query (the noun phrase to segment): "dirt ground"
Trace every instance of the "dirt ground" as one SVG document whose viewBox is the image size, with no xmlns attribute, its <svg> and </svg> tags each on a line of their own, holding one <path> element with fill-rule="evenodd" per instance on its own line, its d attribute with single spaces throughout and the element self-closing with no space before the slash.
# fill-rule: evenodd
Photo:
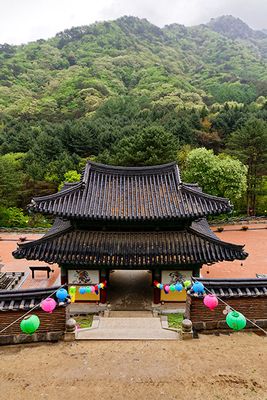
<svg viewBox="0 0 267 400">
<path fill-rule="evenodd" d="M 267 400 L 267 339 L 254 334 L 236 333 L 229 336 L 203 336 L 199 339 L 188 341 L 111 341 L 81 342 L 0 347 L 0 399 L 6 400 L 65 399 L 107 399 L 126 400 L 139 399 L 143 400 L 172 399 L 194 400 L 198 399 L 213 400 L 251 399 L 256 400 Z"/>
</svg>

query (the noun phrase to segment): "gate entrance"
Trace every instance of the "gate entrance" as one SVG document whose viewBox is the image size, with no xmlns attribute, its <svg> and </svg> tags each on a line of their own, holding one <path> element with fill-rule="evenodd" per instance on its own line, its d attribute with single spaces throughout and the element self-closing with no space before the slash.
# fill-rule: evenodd
<svg viewBox="0 0 267 400">
<path fill-rule="evenodd" d="M 144 270 L 117 270 L 110 272 L 110 285 L 108 289 L 108 302 L 111 306 L 111 310 L 122 311 L 132 311 L 151 310 L 153 298 L 152 275 L 150 271 Z"/>
</svg>

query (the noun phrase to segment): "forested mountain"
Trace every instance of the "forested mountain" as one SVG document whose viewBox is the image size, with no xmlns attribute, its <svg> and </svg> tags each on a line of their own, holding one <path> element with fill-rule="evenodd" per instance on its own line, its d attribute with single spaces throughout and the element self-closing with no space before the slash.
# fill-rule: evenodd
<svg viewBox="0 0 267 400">
<path fill-rule="evenodd" d="M 62 181 L 67 170 L 78 170 L 86 157 L 94 157 L 99 161 L 137 165 L 146 162 L 168 161 L 184 144 L 193 147 L 204 146 L 218 153 L 225 151 L 230 134 L 243 127 L 250 118 L 267 121 L 267 33 L 252 30 L 240 20 L 229 16 L 224 16 L 205 25 L 190 27 L 174 24 L 160 28 L 143 19 L 132 17 L 123 17 L 113 21 L 68 29 L 47 40 L 41 40 L 18 46 L 0 45 L 0 152 L 2 156 L 13 154 L 14 162 L 20 168 L 20 197 L 12 200 L 14 204 L 24 206 L 32 194 L 38 192 L 42 193 Z M 156 141 L 163 138 L 170 144 L 169 149 L 175 149 L 167 156 L 163 155 L 164 149 L 155 156 L 148 157 L 142 153 L 143 146 L 160 147 Z M 127 148 L 139 156 L 128 157 Z M 5 205 L 13 203 L 9 196 Z"/>
</svg>

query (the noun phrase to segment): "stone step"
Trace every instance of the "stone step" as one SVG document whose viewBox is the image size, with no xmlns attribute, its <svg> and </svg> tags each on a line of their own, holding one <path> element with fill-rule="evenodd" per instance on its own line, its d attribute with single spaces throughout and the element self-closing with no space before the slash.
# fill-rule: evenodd
<svg viewBox="0 0 267 400">
<path fill-rule="evenodd" d="M 122 318 L 120 317 L 127 318 L 137 318 L 135 317 L 144 318 L 153 318 L 153 315 L 151 311 L 110 311 L 109 315 L 109 319 L 110 317 L 115 318 Z"/>
<path fill-rule="evenodd" d="M 160 318 L 155 318 L 133 317 L 128 318 L 114 317 L 115 318 L 100 318 L 99 321 L 98 328 L 90 329 L 80 329 L 76 331 L 76 340 L 178 340 L 178 333 L 170 330 L 164 329 L 162 327 Z"/>
</svg>

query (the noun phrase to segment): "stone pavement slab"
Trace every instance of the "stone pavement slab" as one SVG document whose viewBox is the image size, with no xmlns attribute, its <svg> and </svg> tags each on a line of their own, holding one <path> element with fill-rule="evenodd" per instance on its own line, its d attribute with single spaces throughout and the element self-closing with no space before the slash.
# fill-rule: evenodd
<svg viewBox="0 0 267 400">
<path fill-rule="evenodd" d="M 162 328 L 161 322 L 160 318 L 129 317 L 129 318 L 112 317 L 106 318 L 100 317 L 99 324 L 97 329 L 80 329 L 76 331 L 76 340 L 177 340 L 179 337 L 178 333 L 174 331 Z"/>
</svg>

